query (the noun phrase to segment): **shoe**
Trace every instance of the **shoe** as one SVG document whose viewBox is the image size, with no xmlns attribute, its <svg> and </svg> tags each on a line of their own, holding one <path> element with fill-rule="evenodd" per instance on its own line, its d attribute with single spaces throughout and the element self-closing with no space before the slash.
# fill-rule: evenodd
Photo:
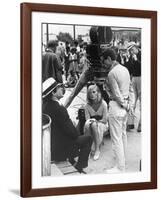
<svg viewBox="0 0 161 200">
<path fill-rule="evenodd" d="M 137 130 L 137 132 L 141 132 L 141 124 L 139 124 Z"/>
<path fill-rule="evenodd" d="M 127 124 L 127 129 L 130 130 L 130 129 L 134 129 L 134 124 L 129 124 L 128 126 Z"/>
<path fill-rule="evenodd" d="M 134 125 L 135 124 L 129 124 L 131 125 L 127 125 L 126 131 L 129 132 L 135 128 Z"/>
<path fill-rule="evenodd" d="M 86 171 L 86 168 L 80 168 L 76 166 L 75 167 L 79 173 L 84 174 L 88 174 L 89 173 L 87 169 Z"/>
<path fill-rule="evenodd" d="M 87 174 L 87 173 L 84 169 L 80 169 L 82 170 L 78 172 L 82 174 Z"/>
<path fill-rule="evenodd" d="M 93 160 L 95 160 L 95 161 L 99 159 L 100 153 L 100 151 L 96 151 L 94 155 Z"/>
<path fill-rule="evenodd" d="M 116 166 L 110 169 L 108 169 L 107 168 L 106 173 L 110 174 L 117 173 L 124 173 L 125 171 L 126 170 L 121 170 Z"/>
<path fill-rule="evenodd" d="M 75 166 L 77 162 L 76 162 L 74 158 L 69 158 L 68 161 L 74 166 Z"/>
<path fill-rule="evenodd" d="M 85 170 L 84 172 L 84 168 L 82 168 L 77 162 L 75 166 L 74 166 L 76 170 L 80 173 L 86 174 Z"/>
<path fill-rule="evenodd" d="M 80 170 L 79 169 L 79 173 L 84 174 L 89 174 L 93 173 L 93 169 L 87 166 L 88 167 L 85 167 Z"/>
</svg>

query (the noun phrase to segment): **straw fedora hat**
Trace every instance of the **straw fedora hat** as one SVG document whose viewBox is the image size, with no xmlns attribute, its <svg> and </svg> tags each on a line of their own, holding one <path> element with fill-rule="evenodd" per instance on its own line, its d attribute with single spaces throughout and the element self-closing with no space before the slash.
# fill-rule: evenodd
<svg viewBox="0 0 161 200">
<path fill-rule="evenodd" d="M 43 82 L 43 88 L 42 97 L 44 98 L 48 95 L 56 88 L 59 86 L 63 86 L 63 83 L 61 83 L 55 82 L 57 81 L 53 78 L 51 77 L 47 79 Z"/>
</svg>

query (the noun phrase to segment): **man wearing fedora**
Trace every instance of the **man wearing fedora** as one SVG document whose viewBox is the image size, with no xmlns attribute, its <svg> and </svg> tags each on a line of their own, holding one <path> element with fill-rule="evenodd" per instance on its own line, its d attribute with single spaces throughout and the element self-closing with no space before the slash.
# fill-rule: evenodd
<svg viewBox="0 0 161 200">
<path fill-rule="evenodd" d="M 43 82 L 43 101 L 45 105 L 43 109 L 43 113 L 47 114 L 51 117 L 52 121 L 51 126 L 51 160 L 54 161 L 64 161 L 68 159 L 75 167 L 80 173 L 84 173 L 84 168 L 88 167 L 88 159 L 91 149 L 92 139 L 90 135 L 80 135 L 79 133 L 73 124 L 70 118 L 66 108 L 62 105 L 61 104 L 59 100 L 64 96 L 65 90 L 64 85 L 61 83 L 57 83 L 54 78 L 50 78 Z M 79 157 L 76 163 L 74 159 L 75 157 Z"/>
</svg>

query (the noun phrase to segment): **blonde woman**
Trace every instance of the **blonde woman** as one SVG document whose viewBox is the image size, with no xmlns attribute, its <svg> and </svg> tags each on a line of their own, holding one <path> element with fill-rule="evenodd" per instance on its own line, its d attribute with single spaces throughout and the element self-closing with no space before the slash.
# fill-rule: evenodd
<svg viewBox="0 0 161 200">
<path fill-rule="evenodd" d="M 101 93 L 99 88 L 95 83 L 94 85 L 90 85 L 87 90 L 87 103 L 85 106 L 85 112 L 86 122 L 84 128 L 85 135 L 86 134 L 91 134 L 91 135 L 93 138 L 93 149 L 92 149 L 94 157 L 93 155 L 93 158 L 94 160 L 98 160 L 100 155 L 100 145 L 102 142 L 104 133 L 108 131 L 108 115 L 107 106 L 106 102 L 102 99 Z"/>
</svg>

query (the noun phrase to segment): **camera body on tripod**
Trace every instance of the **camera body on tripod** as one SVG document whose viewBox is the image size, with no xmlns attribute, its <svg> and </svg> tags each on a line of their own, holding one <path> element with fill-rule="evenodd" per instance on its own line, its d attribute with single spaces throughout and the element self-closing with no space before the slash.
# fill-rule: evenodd
<svg viewBox="0 0 161 200">
<path fill-rule="evenodd" d="M 112 31 L 110 27 L 105 27 L 99 26 L 97 27 L 91 27 L 89 34 L 90 36 L 91 43 L 87 45 L 86 51 L 87 53 L 87 58 L 89 62 L 90 67 L 89 80 L 91 81 L 100 82 L 104 81 L 105 77 L 107 77 L 107 74 L 108 72 L 106 68 L 103 64 L 101 60 L 101 57 L 102 53 L 105 49 L 106 48 L 111 47 L 112 44 L 110 43 L 112 39 Z"/>
</svg>

